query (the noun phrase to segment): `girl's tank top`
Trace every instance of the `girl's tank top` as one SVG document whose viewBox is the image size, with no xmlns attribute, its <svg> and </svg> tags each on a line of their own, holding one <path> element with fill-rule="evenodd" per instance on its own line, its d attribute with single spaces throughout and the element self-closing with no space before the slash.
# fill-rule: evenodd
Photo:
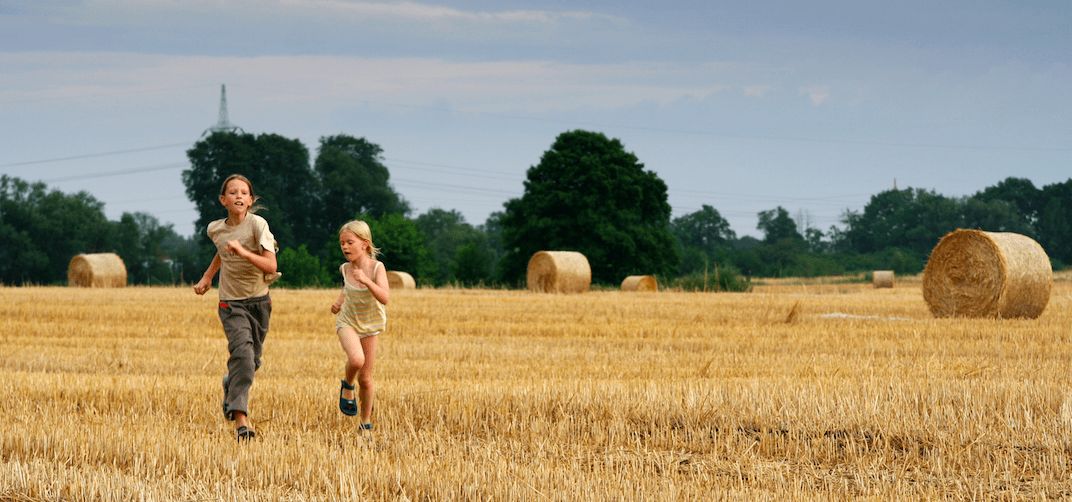
<svg viewBox="0 0 1072 502">
<path fill-rule="evenodd" d="M 387 318 L 385 306 L 374 297 L 369 289 L 352 283 L 348 273 L 351 265 L 347 262 L 340 265 L 340 271 L 343 276 L 345 299 L 340 311 L 337 315 L 336 325 L 337 329 L 343 327 L 351 327 L 359 334 L 366 334 L 379 333 L 385 329 Z M 377 262 L 373 271 L 374 277 L 378 268 L 382 266 L 382 262 Z"/>
</svg>

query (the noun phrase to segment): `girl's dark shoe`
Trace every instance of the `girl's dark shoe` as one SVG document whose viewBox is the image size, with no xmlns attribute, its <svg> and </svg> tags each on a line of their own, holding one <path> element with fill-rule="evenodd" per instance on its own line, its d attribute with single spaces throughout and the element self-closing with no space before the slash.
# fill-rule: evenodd
<svg viewBox="0 0 1072 502">
<path fill-rule="evenodd" d="M 358 411 L 358 407 L 356 399 L 347 399 L 343 397 L 343 391 L 346 390 L 354 391 L 355 387 L 351 385 L 344 380 L 340 380 L 341 384 L 339 395 L 339 409 L 344 415 L 351 416 L 357 415 Z"/>
<path fill-rule="evenodd" d="M 369 431 L 373 430 L 373 424 L 368 422 L 360 424 L 359 429 L 362 431 Z"/>
</svg>

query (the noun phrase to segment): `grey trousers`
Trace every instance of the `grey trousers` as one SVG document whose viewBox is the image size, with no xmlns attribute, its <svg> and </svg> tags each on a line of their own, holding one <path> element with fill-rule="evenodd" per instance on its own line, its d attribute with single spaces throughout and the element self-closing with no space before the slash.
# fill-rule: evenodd
<svg viewBox="0 0 1072 502">
<path fill-rule="evenodd" d="M 241 300 L 221 300 L 218 311 L 220 319 L 228 341 L 229 358 L 227 363 L 228 373 L 224 380 L 224 412 L 228 420 L 233 420 L 233 412 L 240 411 L 248 415 L 249 391 L 253 383 L 255 371 L 260 367 L 263 346 L 269 327 L 269 322 L 272 308 L 270 295 Z"/>
</svg>

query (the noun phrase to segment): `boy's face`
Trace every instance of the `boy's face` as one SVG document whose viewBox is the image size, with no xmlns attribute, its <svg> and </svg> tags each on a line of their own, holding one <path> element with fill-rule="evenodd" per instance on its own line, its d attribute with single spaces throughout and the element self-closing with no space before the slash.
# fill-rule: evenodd
<svg viewBox="0 0 1072 502">
<path fill-rule="evenodd" d="M 227 209 L 229 213 L 243 213 L 247 212 L 252 203 L 252 196 L 250 192 L 249 187 L 244 181 L 237 179 L 233 179 L 226 184 L 224 192 L 220 197 L 220 203 Z"/>
</svg>

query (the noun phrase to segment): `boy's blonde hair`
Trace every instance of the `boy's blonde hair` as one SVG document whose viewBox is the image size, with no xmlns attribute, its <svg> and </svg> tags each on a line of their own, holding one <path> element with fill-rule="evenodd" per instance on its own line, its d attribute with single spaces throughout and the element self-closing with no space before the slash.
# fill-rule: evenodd
<svg viewBox="0 0 1072 502">
<path fill-rule="evenodd" d="M 371 234 L 371 230 L 368 224 L 361 220 L 353 220 L 342 225 L 339 230 L 339 235 L 347 231 L 352 233 L 369 244 L 369 256 L 375 258 L 380 254 L 380 250 L 374 245 Z"/>
</svg>

